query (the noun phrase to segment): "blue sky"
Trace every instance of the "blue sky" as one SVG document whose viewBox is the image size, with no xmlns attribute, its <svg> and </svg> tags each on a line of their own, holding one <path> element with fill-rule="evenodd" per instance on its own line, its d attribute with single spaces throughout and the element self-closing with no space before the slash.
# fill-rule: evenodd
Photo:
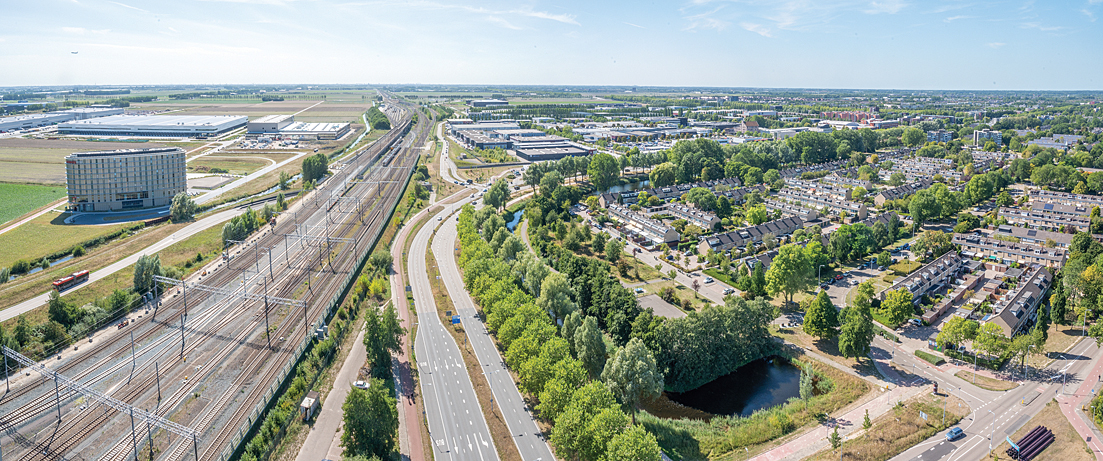
<svg viewBox="0 0 1103 461">
<path fill-rule="evenodd" d="M 1103 0 L 1048 1 L 868 0 L 683 1 L 539 1 L 177 0 L 38 0 L 7 3 L 0 43 L 0 85 L 291 83 L 400 83 L 606 85 L 936 89 L 1103 89 L 1103 35 L 1097 22 L 1103 15 Z"/>
</svg>

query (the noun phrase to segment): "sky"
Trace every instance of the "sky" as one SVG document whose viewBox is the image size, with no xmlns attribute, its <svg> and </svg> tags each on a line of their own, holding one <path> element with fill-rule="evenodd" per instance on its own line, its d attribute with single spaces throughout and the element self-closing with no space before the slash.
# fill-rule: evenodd
<svg viewBox="0 0 1103 461">
<path fill-rule="evenodd" d="M 843 0 L 537 1 L 207 0 L 36 0 L 6 3 L 0 38 L 0 86 L 43 85 L 237 84 L 447 84 L 594 85 L 985 90 L 1098 90 L 1103 88 L 1103 34 L 1097 20 L 1103 17 L 1103 0 L 992 1 L 944 0 Z"/>
</svg>

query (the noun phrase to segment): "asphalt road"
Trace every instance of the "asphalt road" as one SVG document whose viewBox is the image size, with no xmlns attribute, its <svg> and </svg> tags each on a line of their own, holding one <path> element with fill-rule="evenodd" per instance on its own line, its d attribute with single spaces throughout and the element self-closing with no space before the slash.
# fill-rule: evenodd
<svg viewBox="0 0 1103 461">
<path fill-rule="evenodd" d="M 414 346 L 419 371 L 421 391 L 435 459 L 484 461 L 499 459 L 484 416 L 458 347 L 444 325 L 436 307 L 428 277 L 426 258 L 429 242 L 434 230 L 440 223 L 436 216 L 415 235 L 410 247 L 408 273 L 417 313 L 418 328 Z M 455 210 L 455 206 L 443 209 L 437 216 L 443 218 Z"/>
<path fill-rule="evenodd" d="M 433 242 L 432 248 L 450 297 L 460 316 L 470 344 L 479 360 L 494 397 L 494 402 L 500 410 L 523 460 L 555 460 L 554 456 L 536 423 L 534 417 L 519 392 L 483 322 L 478 319 L 474 302 L 466 291 L 454 253 L 458 231 L 456 218 L 449 218 L 444 221 Z"/>
<path fill-rule="evenodd" d="M 1099 359 L 1100 351 L 1093 341 L 1083 340 L 1040 372 L 1034 374 L 1010 391 L 998 392 L 979 389 L 952 375 L 959 369 L 950 365 L 935 367 L 911 354 L 896 351 L 894 360 L 898 365 L 927 379 L 939 382 L 941 393 L 950 393 L 965 400 L 973 411 L 958 424 L 966 435 L 951 443 L 946 441 L 944 431 L 893 458 L 895 460 L 930 461 L 946 459 L 950 461 L 982 459 L 988 455 L 990 447 L 996 447 L 1007 437 L 1022 427 L 1050 401 L 1064 392 L 1070 393 L 1088 377 L 1093 366 Z M 878 338 L 875 344 L 880 354 L 888 353 L 888 341 Z M 1062 376 L 1059 372 L 1067 368 L 1062 392 Z"/>
</svg>

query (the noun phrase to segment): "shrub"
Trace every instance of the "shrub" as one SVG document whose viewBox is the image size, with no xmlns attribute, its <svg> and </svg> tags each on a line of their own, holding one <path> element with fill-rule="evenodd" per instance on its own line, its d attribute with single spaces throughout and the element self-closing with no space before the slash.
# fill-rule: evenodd
<svg viewBox="0 0 1103 461">
<path fill-rule="evenodd" d="M 85 249 L 82 245 L 78 245 L 73 248 L 72 253 L 73 257 L 79 257 L 83 256 L 87 253 Z"/>
<path fill-rule="evenodd" d="M 943 364 L 944 360 L 940 357 L 930 353 L 919 350 L 915 350 L 915 355 L 924 360 L 936 366 Z"/>
</svg>

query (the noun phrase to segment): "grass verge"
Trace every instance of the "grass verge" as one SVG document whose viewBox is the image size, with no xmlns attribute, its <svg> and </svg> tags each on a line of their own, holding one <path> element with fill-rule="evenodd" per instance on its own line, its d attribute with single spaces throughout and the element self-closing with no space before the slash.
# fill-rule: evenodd
<svg viewBox="0 0 1103 461">
<path fill-rule="evenodd" d="M 970 371 L 962 370 L 955 373 L 956 376 L 969 383 L 971 383 L 981 388 L 994 391 L 1004 391 L 1016 388 L 1020 384 L 1003 380 L 992 378 L 982 375 L 976 374 Z"/>
<path fill-rule="evenodd" d="M 133 223 L 125 223 L 110 225 L 88 226 L 68 225 L 63 222 L 67 215 L 50 212 L 38 217 L 20 226 L 0 235 L 0 267 L 7 267 L 19 259 L 33 261 L 56 252 L 69 249 L 76 245 L 131 225 Z"/>
<path fill-rule="evenodd" d="M 1036 456 L 1032 461 L 1087 461 L 1096 459 L 1084 441 L 1068 421 L 1055 400 L 1050 400 L 1043 409 L 1013 434 L 1009 437 L 1017 442 L 1035 427 L 1041 425 L 1046 427 L 1052 431 L 1055 438 L 1052 444 Z M 1006 451 L 1010 446 L 1005 440 L 995 448 L 994 453 L 1002 459 L 1006 459 Z"/>
<path fill-rule="evenodd" d="M 20 184 L 0 183 L 0 225 L 53 202 L 65 196 L 66 192 L 65 186 L 54 186 L 30 184 Z"/>
<path fill-rule="evenodd" d="M 897 405 L 891 410 L 873 420 L 871 428 L 863 433 L 845 442 L 837 449 L 826 449 L 806 459 L 817 461 L 830 461 L 841 459 L 864 461 L 880 461 L 887 460 L 958 422 L 970 412 L 969 407 L 960 399 L 953 396 L 922 394 Z M 921 416 L 920 412 L 929 415 L 925 421 Z M 945 424 L 942 416 L 945 410 Z"/>
</svg>

